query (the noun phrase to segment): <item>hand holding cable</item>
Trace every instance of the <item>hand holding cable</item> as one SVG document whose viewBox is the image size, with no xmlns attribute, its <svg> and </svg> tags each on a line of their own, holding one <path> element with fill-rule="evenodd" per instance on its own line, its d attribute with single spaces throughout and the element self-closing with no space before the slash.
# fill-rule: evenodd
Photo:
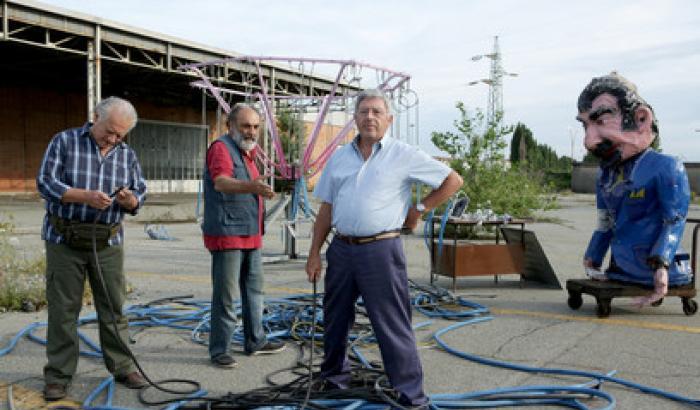
<svg viewBox="0 0 700 410">
<path fill-rule="evenodd" d="M 105 193 L 100 191 L 87 190 L 83 192 L 84 198 L 83 202 L 93 208 L 100 210 L 104 210 L 112 204 L 112 199 L 109 195 Z"/>
<path fill-rule="evenodd" d="M 123 208 L 127 210 L 132 210 L 138 206 L 138 200 L 134 194 L 127 188 L 123 186 L 121 186 L 113 193 L 111 195 L 118 204 Z"/>
<path fill-rule="evenodd" d="M 305 267 L 307 275 L 309 282 L 316 283 L 322 276 L 322 271 L 323 267 L 321 259 L 320 254 L 315 252 L 310 252 L 310 253 L 307 259 L 306 267 Z"/>
</svg>

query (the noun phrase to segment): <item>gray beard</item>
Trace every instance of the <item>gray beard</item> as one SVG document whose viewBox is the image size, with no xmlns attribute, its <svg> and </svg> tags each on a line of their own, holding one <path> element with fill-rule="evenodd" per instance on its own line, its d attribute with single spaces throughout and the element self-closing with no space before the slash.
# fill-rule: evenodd
<svg viewBox="0 0 700 410">
<path fill-rule="evenodd" d="M 243 138 L 242 134 L 235 130 L 233 130 L 231 136 L 234 141 L 240 149 L 246 152 L 252 151 L 257 145 L 257 141 L 250 141 Z"/>
</svg>

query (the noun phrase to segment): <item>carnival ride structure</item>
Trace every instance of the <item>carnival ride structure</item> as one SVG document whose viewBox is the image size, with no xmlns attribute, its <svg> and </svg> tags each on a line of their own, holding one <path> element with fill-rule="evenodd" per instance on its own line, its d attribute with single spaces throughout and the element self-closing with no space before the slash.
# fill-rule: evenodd
<svg viewBox="0 0 700 410">
<path fill-rule="evenodd" d="M 265 132 L 262 146 L 256 147 L 256 157 L 267 174 L 274 175 L 276 179 L 289 181 L 289 192 L 284 192 L 266 215 L 266 222 L 271 223 L 286 209 L 285 233 L 283 237 L 286 258 L 296 258 L 297 224 L 312 223 L 315 213 L 309 203 L 307 192 L 307 181 L 319 174 L 337 147 L 345 141 L 354 127 L 354 119 L 350 113 L 353 102 L 358 92 L 364 89 L 378 89 L 391 99 L 394 118 L 390 131 L 392 137 L 417 145 L 419 128 L 418 96 L 410 87 L 410 76 L 405 73 L 353 60 L 323 59 L 319 58 L 241 55 L 219 60 L 181 65 L 179 69 L 199 77 L 190 83 L 218 102 L 219 109 L 228 115 L 234 101 L 245 101 L 259 109 L 265 123 Z M 312 123 L 309 134 L 306 138 L 301 138 L 301 145 L 296 152 L 286 152 L 279 126 L 279 113 L 288 113 L 298 120 Z M 217 86 L 217 67 L 233 67 L 242 72 L 243 90 Z M 295 82 L 287 82 L 283 84 L 275 80 L 275 71 L 269 68 L 285 64 L 294 69 L 299 77 Z M 325 125 L 338 125 L 338 129 L 322 147 L 320 136 Z M 321 75 L 330 77 L 332 84 L 325 93 L 313 84 Z M 298 216 L 300 209 L 304 216 Z M 333 113 L 345 113 L 339 116 Z"/>
</svg>

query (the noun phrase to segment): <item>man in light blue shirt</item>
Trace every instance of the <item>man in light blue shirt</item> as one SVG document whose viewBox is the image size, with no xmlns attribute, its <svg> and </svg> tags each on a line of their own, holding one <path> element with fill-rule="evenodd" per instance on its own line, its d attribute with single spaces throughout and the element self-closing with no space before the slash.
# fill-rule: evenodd
<svg viewBox="0 0 700 410">
<path fill-rule="evenodd" d="M 365 90 L 357 96 L 354 117 L 359 134 L 353 141 L 337 151 L 327 164 L 313 194 L 322 201 L 314 227 L 313 237 L 306 268 L 309 281 L 315 282 L 321 277 L 322 267 L 320 249 L 332 227 L 336 232 L 326 254 L 328 265 L 325 281 L 324 308 L 324 359 L 321 369 L 321 376 L 331 388 L 346 388 L 351 378 L 346 352 L 348 332 L 354 321 L 355 303 L 361 295 L 381 351 L 386 373 L 393 387 L 399 394 L 399 405 L 425 407 L 428 401 L 423 389 L 423 376 L 412 327 L 405 257 L 399 233 L 402 227 L 414 229 L 421 215 L 441 204 L 462 186 L 462 179 L 457 173 L 417 148 L 384 135 L 393 120 L 388 99 L 379 90 Z M 431 186 L 435 189 L 414 207 L 411 203 L 411 185 L 417 181 Z"/>
</svg>

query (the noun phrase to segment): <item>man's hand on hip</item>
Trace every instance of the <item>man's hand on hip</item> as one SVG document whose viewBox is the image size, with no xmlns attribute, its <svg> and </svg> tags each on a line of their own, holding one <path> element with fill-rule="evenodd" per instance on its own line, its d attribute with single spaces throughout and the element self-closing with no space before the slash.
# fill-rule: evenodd
<svg viewBox="0 0 700 410">
<path fill-rule="evenodd" d="M 418 211 L 415 207 L 411 207 L 408 211 L 406 218 L 403 224 L 403 227 L 411 230 L 412 232 L 416 228 L 419 220 L 422 215 L 422 213 Z"/>
</svg>

